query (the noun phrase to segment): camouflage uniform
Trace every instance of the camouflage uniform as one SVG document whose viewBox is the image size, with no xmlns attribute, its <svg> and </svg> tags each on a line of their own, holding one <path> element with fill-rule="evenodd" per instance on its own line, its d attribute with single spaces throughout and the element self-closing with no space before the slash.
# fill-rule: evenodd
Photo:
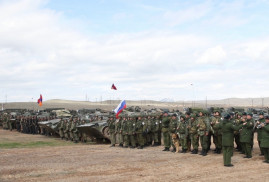
<svg viewBox="0 0 269 182">
<path fill-rule="evenodd" d="M 115 129 L 116 133 L 117 141 L 118 142 L 120 147 L 123 147 L 123 138 L 121 130 L 121 119 L 117 119 L 115 123 Z"/>
<path fill-rule="evenodd" d="M 59 129 L 59 134 L 61 139 L 65 138 L 64 137 L 64 130 L 63 132 L 64 128 L 64 121 L 65 120 L 61 119 Z"/>
<path fill-rule="evenodd" d="M 222 149 L 222 136 L 221 129 L 216 127 L 216 123 L 219 123 L 221 120 L 220 116 L 216 116 L 218 115 L 215 116 L 212 118 L 211 125 L 213 128 L 214 129 L 213 142 L 214 143 L 216 147 L 215 152 L 216 153 L 220 154 Z M 221 113 L 219 112 L 218 112 L 219 114 Z"/>
<path fill-rule="evenodd" d="M 200 142 L 202 147 L 202 151 L 200 155 L 206 156 L 207 155 L 208 145 L 208 136 L 207 136 L 209 132 L 209 125 L 208 125 L 209 123 L 206 116 L 205 117 L 203 112 L 200 112 L 200 117 L 198 117 L 198 134 L 200 138 Z"/>
<path fill-rule="evenodd" d="M 110 136 L 111 146 L 114 147 L 116 142 L 115 129 L 115 119 L 114 121 L 113 117 L 110 117 L 108 121 L 108 125 L 109 131 Z"/>
<path fill-rule="evenodd" d="M 196 114 L 192 114 L 191 117 L 188 128 L 189 128 L 189 131 L 191 139 L 192 146 L 193 150 L 192 149 L 192 154 L 197 154 L 198 152 L 199 141 L 198 128 L 198 121 L 196 119 Z"/>
<path fill-rule="evenodd" d="M 130 117 L 128 121 L 128 130 L 129 138 L 131 145 L 130 149 L 131 148 L 135 148 L 136 147 L 135 132 L 135 122 L 136 118 L 134 117 Z"/>
<path fill-rule="evenodd" d="M 186 123 L 185 118 L 186 117 L 182 116 L 180 117 L 180 121 L 177 128 L 177 132 L 179 137 L 182 148 L 181 154 L 182 153 L 186 153 L 187 149 L 187 139 L 188 135 L 187 122 Z"/>
<path fill-rule="evenodd" d="M 166 114 L 162 119 L 161 124 L 162 122 L 162 132 L 164 144 L 165 149 L 162 151 L 169 151 L 169 150 L 171 146 L 171 137 L 169 131 L 169 126 L 170 120 L 168 116 L 167 117 L 167 113 L 164 114 Z"/>
<path fill-rule="evenodd" d="M 143 149 L 144 145 L 143 130 L 143 121 L 141 116 L 139 116 L 135 126 L 136 126 L 136 133 L 138 144 L 138 146 L 139 144 L 138 149 Z"/>
<path fill-rule="evenodd" d="M 159 141 L 159 137 L 158 134 L 159 136 L 160 126 L 160 122 L 158 118 L 157 119 L 157 115 L 155 115 L 155 116 L 152 120 L 152 125 L 151 123 L 152 127 L 152 131 L 153 135 L 154 146 L 156 146 L 160 145 L 161 141 Z"/>
<path fill-rule="evenodd" d="M 129 128 L 127 120 L 127 116 L 124 116 L 122 121 L 121 128 L 122 133 L 124 142 L 124 147 L 127 148 L 128 148 L 130 140 L 129 142 L 129 133 L 128 133 L 129 131 L 128 126 Z"/>
<path fill-rule="evenodd" d="M 234 131 L 234 140 L 237 146 L 236 145 L 236 149 L 239 151 L 242 151 L 241 143 L 240 142 L 240 135 L 239 131 Z M 235 119 L 234 120 L 234 125 L 236 126 L 240 126 L 238 125 L 242 124 L 241 113 L 238 113 Z"/>
<path fill-rule="evenodd" d="M 66 120 L 64 130 L 65 139 L 68 140 L 69 140 L 69 131 L 71 123 L 71 121 Z"/>
<path fill-rule="evenodd" d="M 174 114 L 171 119 L 169 124 L 169 128 L 170 140 L 171 145 L 173 148 L 172 152 L 175 152 L 176 151 L 176 147 L 174 145 L 172 141 L 172 134 L 176 134 L 176 130 L 178 125 L 178 121 L 177 116 L 178 115 Z"/>
</svg>

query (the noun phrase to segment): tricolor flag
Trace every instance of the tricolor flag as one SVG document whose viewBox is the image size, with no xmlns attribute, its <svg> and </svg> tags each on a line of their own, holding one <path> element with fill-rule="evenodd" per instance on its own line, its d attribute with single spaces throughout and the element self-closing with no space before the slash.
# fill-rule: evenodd
<svg viewBox="0 0 269 182">
<path fill-rule="evenodd" d="M 117 90 L 116 85 L 115 87 L 114 82 L 111 87 L 111 89 L 116 90 Z"/>
<path fill-rule="evenodd" d="M 42 101 L 43 99 L 41 94 L 40 93 L 40 97 L 37 102 L 39 105 L 40 106 L 42 106 Z"/>
<path fill-rule="evenodd" d="M 126 107 L 126 101 L 124 100 L 122 101 L 121 102 L 114 111 L 116 113 L 116 117 L 117 119 L 119 115 Z"/>
</svg>

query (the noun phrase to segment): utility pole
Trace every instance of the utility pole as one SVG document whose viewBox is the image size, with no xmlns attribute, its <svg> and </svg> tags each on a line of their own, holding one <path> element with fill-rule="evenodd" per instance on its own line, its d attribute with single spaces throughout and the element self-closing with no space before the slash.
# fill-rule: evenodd
<svg viewBox="0 0 269 182">
<path fill-rule="evenodd" d="M 207 97 L 206 95 L 205 102 L 205 108 L 207 108 Z"/>
</svg>

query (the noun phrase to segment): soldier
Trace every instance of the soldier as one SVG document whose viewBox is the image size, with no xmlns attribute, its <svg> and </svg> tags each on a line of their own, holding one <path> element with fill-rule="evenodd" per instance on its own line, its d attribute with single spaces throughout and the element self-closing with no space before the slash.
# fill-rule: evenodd
<svg viewBox="0 0 269 182">
<path fill-rule="evenodd" d="M 242 150 L 241 144 L 240 141 L 240 135 L 239 131 L 234 131 L 234 140 L 237 146 L 236 147 L 237 150 L 241 152 Z M 241 124 L 242 120 L 241 118 L 242 114 L 243 113 L 238 112 L 235 116 L 234 124 L 235 126 L 239 126 Z"/>
<path fill-rule="evenodd" d="M 180 116 L 180 121 L 178 125 L 177 130 L 181 145 L 182 145 L 182 149 L 181 153 L 186 153 L 187 151 L 187 146 L 188 148 L 187 144 L 188 130 L 187 124 L 188 125 L 185 119 L 185 116 Z"/>
<path fill-rule="evenodd" d="M 158 137 L 158 141 L 159 141 L 158 145 L 161 145 L 162 143 L 162 114 L 161 113 L 157 113 L 157 121 L 159 122 Z"/>
<path fill-rule="evenodd" d="M 74 134 L 75 126 L 75 122 L 74 122 L 76 118 L 72 119 L 74 118 L 70 118 L 70 119 L 69 123 L 70 121 L 69 127 L 69 137 L 72 142 L 74 139 Z"/>
<path fill-rule="evenodd" d="M 151 126 L 152 124 L 152 132 L 153 136 L 154 146 L 156 146 L 160 145 L 159 137 L 158 137 L 160 129 L 160 123 L 158 117 L 157 119 L 157 114 L 155 114 L 152 119 L 151 122 L 152 120 Z"/>
<path fill-rule="evenodd" d="M 262 137 L 262 133 L 261 124 L 264 123 L 265 123 L 264 114 L 265 113 L 261 112 L 259 114 L 259 120 L 256 122 L 255 127 L 255 128 L 257 132 L 257 137 L 258 143 L 260 150 L 261 154 L 259 155 L 264 155 L 263 151 L 260 146 L 261 141 Z"/>
<path fill-rule="evenodd" d="M 176 152 L 176 148 L 173 143 L 172 140 L 172 134 L 176 134 L 176 130 L 178 126 L 178 119 L 176 114 L 173 114 L 169 124 L 169 128 L 170 140 L 171 145 L 173 148 L 172 152 Z"/>
<path fill-rule="evenodd" d="M 129 140 L 129 135 L 128 131 L 129 132 L 127 119 L 127 115 L 124 114 L 123 117 L 121 127 L 121 129 L 123 137 L 124 144 L 124 148 L 128 148 L 129 146 L 130 141 Z"/>
<path fill-rule="evenodd" d="M 69 130 L 69 138 L 72 142 L 74 139 L 74 135 L 73 134 L 75 123 L 74 124 L 75 117 L 74 119 L 70 119 Z"/>
<path fill-rule="evenodd" d="M 85 143 L 87 142 L 87 134 L 84 132 L 82 132 L 81 135 L 81 141 Z M 81 123 L 81 125 L 83 125 L 89 122 L 90 121 L 86 122 L 84 119 Z"/>
<path fill-rule="evenodd" d="M 144 145 L 143 130 L 143 123 L 142 116 L 143 116 L 141 113 L 140 117 L 139 115 L 136 123 L 136 133 L 138 144 L 138 149 L 143 149 Z"/>
<path fill-rule="evenodd" d="M 216 148 L 214 152 L 218 154 L 220 154 L 222 149 L 222 136 L 221 129 L 220 129 L 216 127 L 216 123 L 219 123 L 221 121 L 220 112 L 221 111 L 215 111 L 214 113 L 214 117 L 212 118 L 211 125 L 214 131 L 213 138 L 213 143 L 215 144 Z"/>
<path fill-rule="evenodd" d="M 71 118 L 70 120 L 65 120 L 65 124 L 64 131 L 65 140 L 68 141 L 69 139 L 69 131 L 71 122 Z"/>
<path fill-rule="evenodd" d="M 144 147 L 147 146 L 148 146 L 148 121 L 146 113 L 142 119 L 143 131 L 144 146 Z"/>
<path fill-rule="evenodd" d="M 135 134 L 135 124 L 136 116 L 130 116 L 128 122 L 128 126 L 129 140 L 131 144 L 131 147 L 130 148 L 134 149 L 136 147 Z"/>
<path fill-rule="evenodd" d="M 198 121 L 196 119 L 196 114 L 191 114 L 190 118 L 191 116 L 191 118 L 188 126 L 191 140 L 192 148 L 193 146 L 192 154 L 197 154 L 198 152 L 199 141 L 198 130 L 197 132 L 198 128 Z"/>
<path fill-rule="evenodd" d="M 224 113 L 224 120 L 221 122 L 220 123 L 218 119 L 216 122 L 216 128 L 218 128 L 222 130 L 222 134 L 223 134 L 222 138 L 223 154 L 224 166 L 228 167 L 232 167 L 233 166 L 231 163 L 231 158 L 233 154 L 233 147 L 234 141 L 233 143 L 234 134 L 234 130 L 238 130 L 240 126 L 236 126 L 232 124 L 234 123 L 230 120 L 231 118 L 231 117 L 229 113 Z"/>
<path fill-rule="evenodd" d="M 111 146 L 109 147 L 115 147 L 116 139 L 115 132 L 116 134 L 115 129 L 115 119 L 114 121 L 112 114 L 109 118 L 107 123 L 108 123 L 109 132 L 110 136 Z"/>
<path fill-rule="evenodd" d="M 187 145 L 188 151 L 191 151 L 191 137 L 189 131 L 189 127 L 188 127 L 191 121 L 189 120 L 191 119 L 190 114 L 191 116 L 190 112 L 186 112 L 185 115 L 185 120 L 187 124 L 188 135 L 187 138 Z"/>
<path fill-rule="evenodd" d="M 204 115 L 204 112 L 200 111 L 202 112 L 199 112 L 198 123 L 197 128 L 198 126 L 198 134 L 200 138 L 200 142 L 202 147 L 202 151 L 201 151 L 200 155 L 205 156 L 207 155 L 208 149 L 208 141 L 207 141 L 208 139 L 209 127 L 207 119 Z"/>
<path fill-rule="evenodd" d="M 19 133 L 21 128 L 20 123 L 20 116 L 17 116 L 16 119 L 16 129 Z"/>
<path fill-rule="evenodd" d="M 269 163 L 269 116 L 266 116 L 265 118 L 265 122 L 260 124 L 261 130 L 261 139 L 260 146 L 264 154 L 265 159 L 264 161 L 265 163 Z"/>
<path fill-rule="evenodd" d="M 62 119 L 60 120 L 59 129 L 59 134 L 61 139 L 63 140 L 64 136 L 64 120 Z"/>
<path fill-rule="evenodd" d="M 168 116 L 168 113 L 166 112 L 164 112 L 161 124 L 162 124 L 162 134 L 164 143 L 164 147 L 165 147 L 163 151 L 169 151 L 171 144 L 171 137 L 169 132 L 169 128 L 170 120 Z"/>
<path fill-rule="evenodd" d="M 254 122 L 252 118 L 252 113 L 248 113 L 247 115 L 247 119 L 246 120 L 242 120 L 244 121 L 243 124 L 240 125 L 241 130 L 240 133 L 240 141 L 242 145 L 243 151 L 245 152 L 246 156 L 243 158 L 252 158 L 252 152 L 251 147 L 252 141 L 250 140 L 254 139 L 252 137 L 252 131 L 254 124 Z"/>
<path fill-rule="evenodd" d="M 79 137 L 78 132 L 79 134 L 77 127 L 78 123 L 78 119 L 76 117 L 73 122 L 74 122 L 73 125 L 72 131 L 73 133 L 73 139 L 74 143 L 78 143 Z"/>
<path fill-rule="evenodd" d="M 152 129 L 154 120 L 153 122 L 153 115 L 151 114 L 149 115 L 148 116 L 146 121 L 147 123 L 147 135 L 146 139 L 147 141 L 147 145 L 150 146 L 152 145 L 153 138 L 153 134 Z"/>
<path fill-rule="evenodd" d="M 121 119 L 122 121 L 121 116 L 118 117 L 120 118 L 116 120 L 115 127 L 117 140 L 119 144 L 119 147 L 123 147 L 123 140 L 121 128 Z"/>
<path fill-rule="evenodd" d="M 8 128 L 11 132 L 13 128 L 12 129 L 12 124 L 11 120 L 10 115 L 7 115 L 6 121 L 7 125 L 7 130 Z"/>
</svg>

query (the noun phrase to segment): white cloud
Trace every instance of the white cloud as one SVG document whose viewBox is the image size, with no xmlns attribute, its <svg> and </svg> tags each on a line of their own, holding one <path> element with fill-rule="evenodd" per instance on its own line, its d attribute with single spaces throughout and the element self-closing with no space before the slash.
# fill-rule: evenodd
<svg viewBox="0 0 269 182">
<path fill-rule="evenodd" d="M 0 76 L 1 80 L 0 95 L 8 94 L 11 101 L 28 101 L 30 97 L 38 96 L 41 92 L 46 99 L 56 98 L 84 100 L 86 92 L 92 101 L 101 96 L 105 99 L 116 97 L 131 99 L 156 99 L 169 98 L 191 100 L 194 95 L 190 83 L 194 83 L 196 99 L 204 99 L 206 95 L 210 98 L 223 98 L 234 96 L 266 94 L 266 89 L 269 85 L 266 75 L 269 55 L 268 37 L 261 40 L 248 40 L 239 43 L 219 42 L 210 37 L 206 37 L 199 34 L 188 34 L 175 31 L 148 31 L 132 33 L 110 34 L 96 36 L 92 34 L 85 35 L 72 27 L 61 13 L 43 8 L 43 1 L 24 0 L 0 3 L 0 31 Z M 183 23 L 187 21 L 201 18 L 208 12 L 207 4 L 203 7 L 196 6 L 183 12 L 175 12 L 175 24 Z M 115 93 L 111 93 L 110 86 L 114 82 L 119 90 Z M 172 19 L 174 13 L 164 15 Z M 260 61 L 252 66 L 251 60 Z M 206 8 L 201 13 L 198 8 Z M 196 10 L 199 14 L 192 15 Z M 261 73 L 260 68 L 264 69 Z"/>
<path fill-rule="evenodd" d="M 208 64 L 219 64 L 223 62 L 225 60 L 226 56 L 226 51 L 222 48 L 223 47 L 219 45 L 211 48 L 208 48 L 198 59 L 197 63 Z"/>
</svg>

